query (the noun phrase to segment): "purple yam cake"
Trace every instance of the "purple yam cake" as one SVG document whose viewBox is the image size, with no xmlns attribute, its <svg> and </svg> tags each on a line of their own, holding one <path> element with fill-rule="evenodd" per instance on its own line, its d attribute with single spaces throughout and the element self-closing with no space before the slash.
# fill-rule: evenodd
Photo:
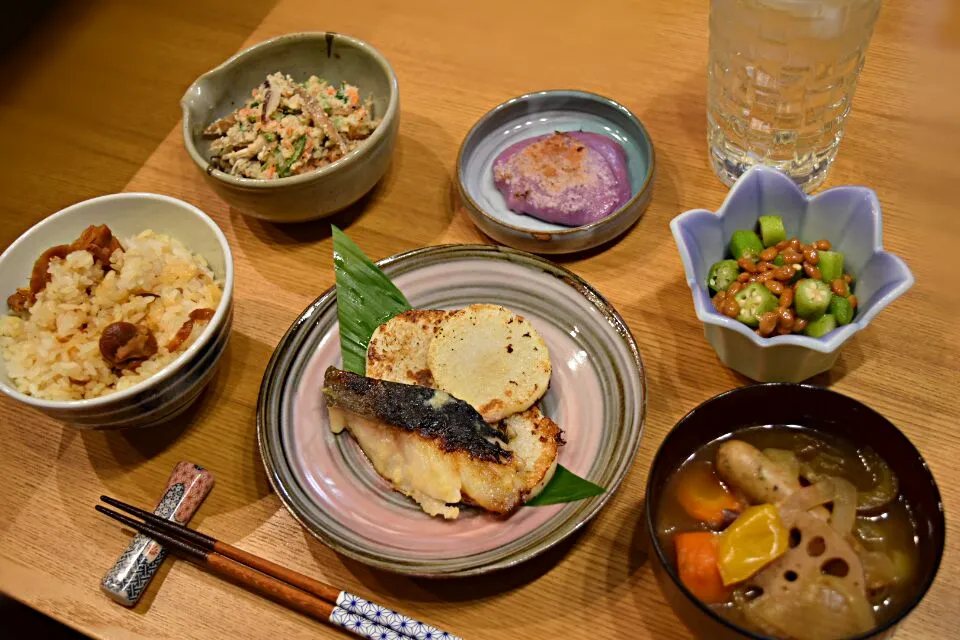
<svg viewBox="0 0 960 640">
<path fill-rule="evenodd" d="M 532 216 L 545 221 L 568 226 L 579 226 L 596 222 L 611 214 L 629 200 L 631 193 L 624 149 L 613 139 L 604 135 L 577 131 L 542 135 L 517 142 L 506 149 L 496 158 L 493 166 L 494 180 L 511 210 Z"/>
</svg>

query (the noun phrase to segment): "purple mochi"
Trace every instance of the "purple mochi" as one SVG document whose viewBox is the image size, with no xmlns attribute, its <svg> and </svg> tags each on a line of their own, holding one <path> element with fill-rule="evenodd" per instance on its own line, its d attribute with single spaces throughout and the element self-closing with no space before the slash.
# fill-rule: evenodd
<svg viewBox="0 0 960 640">
<path fill-rule="evenodd" d="M 614 212 L 630 199 L 631 193 L 626 163 L 626 153 L 620 144 L 608 136 L 580 131 L 548 134 L 523 140 L 508 147 L 496 159 L 493 165 L 494 182 L 503 195 L 510 209 L 545 221 L 568 226 L 580 226 L 599 221 Z"/>
</svg>

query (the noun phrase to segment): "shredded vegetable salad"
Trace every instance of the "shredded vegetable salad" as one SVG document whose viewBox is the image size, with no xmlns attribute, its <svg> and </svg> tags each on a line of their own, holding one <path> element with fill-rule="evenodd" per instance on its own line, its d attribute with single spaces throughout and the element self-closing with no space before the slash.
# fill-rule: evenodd
<svg viewBox="0 0 960 640">
<path fill-rule="evenodd" d="M 371 99 L 362 102 L 357 87 L 345 83 L 335 86 L 313 75 L 301 84 L 288 75 L 278 72 L 268 76 L 263 84 L 251 90 L 251 96 L 242 107 L 208 126 L 203 134 L 211 139 L 212 164 L 221 170 L 230 174 L 255 179 L 277 179 L 313 171 L 336 161 L 354 149 L 373 133 L 380 122 L 373 118 Z"/>
</svg>

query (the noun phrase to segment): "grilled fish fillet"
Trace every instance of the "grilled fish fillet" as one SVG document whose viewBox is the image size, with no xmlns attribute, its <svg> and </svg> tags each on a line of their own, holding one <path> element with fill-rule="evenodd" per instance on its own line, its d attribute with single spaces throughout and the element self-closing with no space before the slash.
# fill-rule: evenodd
<svg viewBox="0 0 960 640">
<path fill-rule="evenodd" d="M 352 434 L 378 473 L 392 484 L 394 488 L 417 501 L 426 513 L 452 519 L 459 515 L 458 503 L 469 503 L 498 514 L 507 514 L 519 507 L 532 491 L 545 485 L 552 473 L 561 436 L 559 427 L 541 415 L 534 426 L 519 417 L 513 422 L 514 438 L 507 443 L 511 427 L 507 425 L 506 433 L 487 424 L 474 408 L 442 391 L 365 377 L 331 367 L 326 370 L 324 390 L 332 429 L 337 434 L 346 429 Z M 533 455 L 530 450 L 546 451 L 541 439 L 552 442 L 553 455 Z"/>
<path fill-rule="evenodd" d="M 428 358 L 431 343 L 445 321 L 460 312 L 435 310 L 410 310 L 396 316 L 379 327 L 371 338 L 367 352 L 366 373 L 371 377 L 394 382 L 441 388 L 429 367 Z M 509 443 L 504 447 L 516 453 L 518 467 L 523 476 L 521 491 L 524 502 L 538 495 L 554 475 L 560 446 L 563 442 L 561 429 L 534 405 L 499 422 L 496 426 L 507 435 Z M 483 366 L 496 368 L 499 364 L 493 358 L 482 363 Z M 507 351 L 497 351 L 504 358 Z M 548 351 L 544 347 L 543 354 L 548 357 Z M 470 503 L 469 496 L 465 496 L 464 501 Z M 542 385 L 545 390 L 548 380 Z"/>
</svg>

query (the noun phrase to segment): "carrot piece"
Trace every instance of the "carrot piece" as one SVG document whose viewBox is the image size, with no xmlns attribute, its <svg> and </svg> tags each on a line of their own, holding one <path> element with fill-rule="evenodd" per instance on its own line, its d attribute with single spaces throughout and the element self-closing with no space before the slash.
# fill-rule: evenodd
<svg viewBox="0 0 960 640">
<path fill-rule="evenodd" d="M 709 465 L 694 465 L 683 470 L 678 480 L 676 492 L 677 501 L 688 515 L 712 526 L 718 526 L 724 522 L 724 509 L 739 513 L 745 507 L 721 483 Z"/>
<path fill-rule="evenodd" d="M 724 603 L 731 595 L 732 589 L 724 586 L 717 564 L 718 560 L 716 534 L 709 532 L 676 533 L 674 540 L 676 550 L 678 573 L 683 584 L 701 601 L 708 604 Z"/>
</svg>

